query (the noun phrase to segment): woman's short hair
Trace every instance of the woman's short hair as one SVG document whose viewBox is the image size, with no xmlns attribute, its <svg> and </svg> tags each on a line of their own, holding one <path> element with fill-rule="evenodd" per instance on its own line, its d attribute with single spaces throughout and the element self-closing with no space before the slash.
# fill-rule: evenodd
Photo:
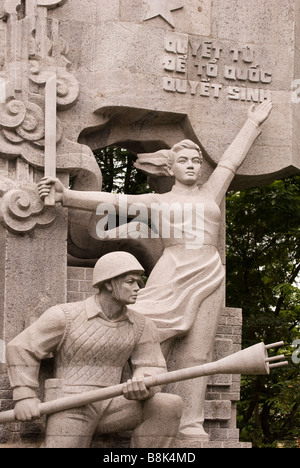
<svg viewBox="0 0 300 468">
<path fill-rule="evenodd" d="M 175 145 L 169 150 L 168 161 L 168 167 L 170 170 L 175 160 L 176 154 L 185 149 L 194 150 L 196 150 L 199 154 L 199 156 L 202 163 L 203 161 L 203 155 L 201 150 L 199 146 L 192 141 L 190 140 L 183 140 Z"/>
<path fill-rule="evenodd" d="M 199 154 L 202 163 L 204 159 L 200 147 L 191 140 L 184 140 L 179 143 L 173 146 L 173 148 L 160 150 L 154 153 L 146 154 L 139 154 L 138 159 L 135 164 L 135 167 L 148 175 L 158 177 L 171 177 L 170 172 L 169 172 L 175 160 L 177 153 L 185 149 L 196 150 Z"/>
</svg>

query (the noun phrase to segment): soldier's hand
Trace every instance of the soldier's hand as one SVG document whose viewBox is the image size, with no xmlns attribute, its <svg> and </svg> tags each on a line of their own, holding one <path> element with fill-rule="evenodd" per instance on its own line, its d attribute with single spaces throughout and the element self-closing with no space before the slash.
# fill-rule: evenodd
<svg viewBox="0 0 300 468">
<path fill-rule="evenodd" d="M 148 389 L 146 387 L 144 383 L 144 381 L 142 377 L 133 377 L 133 379 L 132 380 L 128 380 L 124 385 L 123 389 L 123 393 L 124 397 L 128 400 L 137 400 L 142 401 L 147 399 L 150 397 L 150 393 Z"/>
<path fill-rule="evenodd" d="M 38 185 L 38 189 L 40 197 L 43 199 L 49 195 L 52 187 L 54 187 L 55 191 L 55 202 L 58 203 L 63 201 L 63 194 L 65 189 L 63 185 L 58 178 L 46 177 L 44 177 L 40 182 Z"/>
<path fill-rule="evenodd" d="M 25 422 L 34 420 L 40 418 L 41 416 L 39 408 L 40 400 L 36 398 L 29 398 L 17 402 L 14 409 L 16 419 L 19 421 Z"/>
</svg>

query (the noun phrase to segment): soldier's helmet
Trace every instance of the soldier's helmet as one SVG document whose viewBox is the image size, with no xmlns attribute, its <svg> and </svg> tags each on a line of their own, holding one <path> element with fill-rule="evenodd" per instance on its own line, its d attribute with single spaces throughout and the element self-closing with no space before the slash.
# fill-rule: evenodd
<svg viewBox="0 0 300 468">
<path fill-rule="evenodd" d="M 93 276 L 93 287 L 98 288 L 101 283 L 108 281 L 119 276 L 124 275 L 130 273 L 138 273 L 143 274 L 145 270 L 134 256 L 126 252 L 119 251 L 117 252 L 113 252 L 103 256 L 96 264 L 94 269 Z"/>
</svg>

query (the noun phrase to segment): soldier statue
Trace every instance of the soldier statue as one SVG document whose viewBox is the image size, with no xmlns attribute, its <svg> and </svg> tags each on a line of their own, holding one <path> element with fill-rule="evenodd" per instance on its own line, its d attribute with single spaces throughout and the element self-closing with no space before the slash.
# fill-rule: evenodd
<svg viewBox="0 0 300 468">
<path fill-rule="evenodd" d="M 39 400 L 36 393 L 39 386 L 39 371 L 41 360 L 54 353 L 55 359 L 55 378 L 46 382 L 46 400 L 72 395 L 121 383 L 124 366 L 129 362 L 132 373 L 132 379 L 124 383 L 124 396 L 57 413 L 49 416 L 47 420 L 44 448 L 89 448 L 94 434 L 105 434 L 132 430 L 131 448 L 171 448 L 178 431 L 182 414 L 182 399 L 175 395 L 161 393 L 160 389 L 148 390 L 143 381 L 144 376 L 166 372 L 166 363 L 161 351 L 157 329 L 152 321 L 139 313 L 130 310 L 130 305 L 135 305 L 142 280 L 143 268 L 133 255 L 124 252 L 115 252 L 104 256 L 96 264 L 93 275 L 93 286 L 99 290 L 97 294 L 82 302 L 58 305 L 49 309 L 37 321 L 7 345 L 7 359 L 9 376 L 14 395 L 16 419 L 20 421 L 29 421 L 40 417 Z"/>
</svg>

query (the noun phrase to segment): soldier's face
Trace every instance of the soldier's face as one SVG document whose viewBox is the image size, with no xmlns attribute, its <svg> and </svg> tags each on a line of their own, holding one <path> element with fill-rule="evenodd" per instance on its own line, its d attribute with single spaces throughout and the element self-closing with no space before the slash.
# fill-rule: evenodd
<svg viewBox="0 0 300 468">
<path fill-rule="evenodd" d="M 138 295 L 140 289 L 141 275 L 132 273 L 132 274 L 123 275 L 115 279 L 115 292 L 117 300 L 121 303 L 125 305 L 132 305 L 136 303 Z"/>
</svg>

